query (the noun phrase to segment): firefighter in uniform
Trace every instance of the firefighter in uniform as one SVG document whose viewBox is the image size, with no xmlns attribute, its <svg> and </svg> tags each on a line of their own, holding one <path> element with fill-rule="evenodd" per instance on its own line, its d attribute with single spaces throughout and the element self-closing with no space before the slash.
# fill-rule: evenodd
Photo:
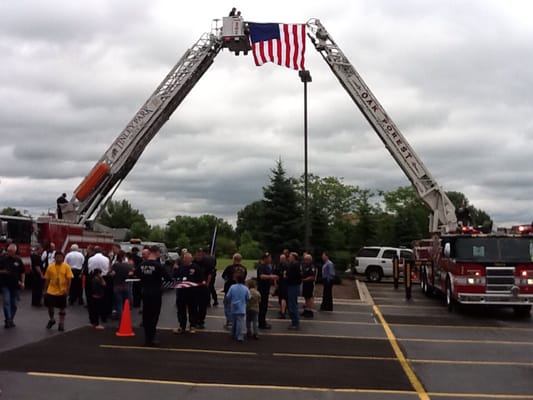
<svg viewBox="0 0 533 400">
<path fill-rule="evenodd" d="M 162 282 L 172 280 L 161 264 L 157 256 L 160 250 L 157 246 L 152 246 L 149 250 L 148 258 L 139 265 L 136 275 L 140 277 L 143 294 L 143 303 L 142 318 L 145 337 L 145 346 L 157 346 L 159 342 L 155 341 L 156 328 L 161 310 L 162 300 Z"/>
</svg>

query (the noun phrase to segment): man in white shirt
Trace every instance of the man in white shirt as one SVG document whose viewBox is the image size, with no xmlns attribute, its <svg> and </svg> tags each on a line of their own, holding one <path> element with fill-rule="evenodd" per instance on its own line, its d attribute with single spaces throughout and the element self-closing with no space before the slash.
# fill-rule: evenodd
<svg viewBox="0 0 533 400">
<path fill-rule="evenodd" d="M 110 260 L 103 254 L 101 248 L 97 247 L 95 249 L 95 254 L 88 259 L 88 271 L 90 275 L 96 269 L 100 269 L 102 272 L 102 276 L 106 276 L 108 273 L 110 264 Z"/>
<path fill-rule="evenodd" d="M 70 267 L 73 273 L 73 277 L 70 288 L 69 297 L 69 304 L 73 305 L 77 300 L 79 305 L 83 305 L 82 282 L 82 270 L 84 262 L 84 256 L 79 250 L 79 246 L 76 244 L 72 244 L 70 251 L 65 257 L 65 261 Z"/>
</svg>

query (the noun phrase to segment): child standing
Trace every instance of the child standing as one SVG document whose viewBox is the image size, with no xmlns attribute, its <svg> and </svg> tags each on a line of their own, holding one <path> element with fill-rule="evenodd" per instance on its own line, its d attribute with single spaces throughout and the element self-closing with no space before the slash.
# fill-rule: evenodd
<svg viewBox="0 0 533 400">
<path fill-rule="evenodd" d="M 243 323 L 246 311 L 246 303 L 250 298 L 250 291 L 244 284 L 244 277 L 239 274 L 236 278 L 236 284 L 232 285 L 226 295 L 230 305 L 232 321 L 232 337 L 241 343 L 243 340 Z"/>
<path fill-rule="evenodd" d="M 250 298 L 247 302 L 246 309 L 246 319 L 247 337 L 250 338 L 252 337 L 257 340 L 258 338 L 258 322 L 259 304 L 261 299 L 261 295 L 256 288 L 256 284 L 254 280 L 251 279 L 246 282 L 250 292 Z"/>
<path fill-rule="evenodd" d="M 106 283 L 102 275 L 102 271 L 98 268 L 94 270 L 92 275 L 90 279 L 91 291 L 91 298 L 88 302 L 89 316 L 90 322 L 95 329 L 99 330 L 103 330 L 104 326 L 100 324 L 100 318 L 102 314 L 104 305 L 104 294 Z"/>
</svg>

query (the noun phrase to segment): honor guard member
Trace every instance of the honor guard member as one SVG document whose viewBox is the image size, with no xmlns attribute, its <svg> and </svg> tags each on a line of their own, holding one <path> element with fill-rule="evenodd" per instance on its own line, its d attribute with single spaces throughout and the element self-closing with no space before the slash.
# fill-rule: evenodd
<svg viewBox="0 0 533 400">
<path fill-rule="evenodd" d="M 257 269 L 258 290 L 261 295 L 261 300 L 259 306 L 259 316 L 258 314 L 259 329 L 269 329 L 272 327 L 266 321 L 266 316 L 268 308 L 268 303 L 272 282 L 274 282 L 278 279 L 277 275 L 273 274 L 271 265 L 272 257 L 268 252 L 262 255 L 260 263 Z"/>
<path fill-rule="evenodd" d="M 161 310 L 162 298 L 162 282 L 172 280 L 161 264 L 157 256 L 159 252 L 159 247 L 154 245 L 150 247 L 147 259 L 142 262 L 138 268 L 136 274 L 140 279 L 143 292 L 143 303 L 142 318 L 145 337 L 145 346 L 155 346 L 159 344 L 155 340 L 156 328 Z"/>
<path fill-rule="evenodd" d="M 186 252 L 182 257 L 182 261 L 181 265 L 177 266 L 174 271 L 174 277 L 177 281 L 176 296 L 177 315 L 179 327 L 173 333 L 180 334 L 186 332 L 187 316 L 187 311 L 189 318 L 190 332 L 194 334 L 197 321 L 198 305 L 197 303 L 199 286 L 206 285 L 203 279 L 203 275 L 200 269 L 192 260 L 192 253 Z"/>
<path fill-rule="evenodd" d="M 204 329 L 205 320 L 208 306 L 209 306 L 211 297 L 209 289 L 211 282 L 215 275 L 215 266 L 211 259 L 205 256 L 205 252 L 202 248 L 196 249 L 194 263 L 196 263 L 201 271 L 206 284 L 198 287 L 196 290 L 198 295 L 198 305 L 197 324 L 196 328 L 200 329 Z"/>
<path fill-rule="evenodd" d="M 313 310 L 314 308 L 314 287 L 316 279 L 317 273 L 317 269 L 313 263 L 312 256 L 307 253 L 304 256 L 302 266 L 302 295 L 305 300 L 304 310 L 302 314 L 305 318 L 313 318 L 314 314 Z"/>
</svg>

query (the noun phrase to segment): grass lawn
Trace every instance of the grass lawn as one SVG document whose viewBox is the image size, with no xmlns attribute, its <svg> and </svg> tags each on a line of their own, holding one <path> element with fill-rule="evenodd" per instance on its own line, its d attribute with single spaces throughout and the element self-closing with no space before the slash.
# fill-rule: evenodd
<svg viewBox="0 0 533 400">
<path fill-rule="evenodd" d="M 232 259 L 230 258 L 217 257 L 217 269 L 220 273 L 224 270 L 226 266 L 232 264 Z M 245 266 L 249 273 L 255 270 L 255 265 L 258 261 L 259 260 L 249 259 L 243 259 L 241 263 L 244 267 Z"/>
</svg>

